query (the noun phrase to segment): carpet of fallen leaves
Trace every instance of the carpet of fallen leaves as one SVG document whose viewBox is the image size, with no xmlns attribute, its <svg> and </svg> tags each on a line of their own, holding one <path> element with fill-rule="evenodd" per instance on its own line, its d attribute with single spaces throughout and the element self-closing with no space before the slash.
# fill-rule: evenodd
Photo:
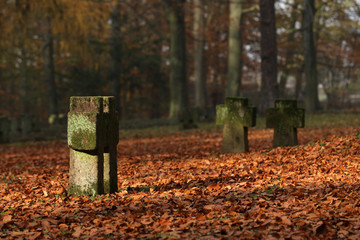
<svg viewBox="0 0 360 240">
<path fill-rule="evenodd" d="M 307 238 L 360 239 L 360 140 L 356 136 L 359 128 L 305 129 L 299 131 L 299 147 L 271 148 L 272 130 L 251 130 L 249 134 L 250 152 L 242 154 L 220 154 L 222 132 L 194 130 L 162 137 L 142 138 L 133 138 L 120 141 L 118 147 L 118 165 L 119 193 L 92 197 L 75 197 L 67 195 L 69 162 L 69 152 L 66 141 L 59 141 L 0 146 L 0 238 L 44 239 L 48 238 L 109 239 L 161 239 L 214 239 L 302 239 Z"/>
</svg>

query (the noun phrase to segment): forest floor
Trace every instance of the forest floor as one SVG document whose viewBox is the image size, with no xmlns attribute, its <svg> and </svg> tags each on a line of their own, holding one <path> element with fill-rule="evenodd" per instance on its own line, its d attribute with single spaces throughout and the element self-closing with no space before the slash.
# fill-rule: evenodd
<svg viewBox="0 0 360 240">
<path fill-rule="evenodd" d="M 250 152 L 241 154 L 221 154 L 221 129 L 205 130 L 193 130 L 143 137 L 137 134 L 121 139 L 118 145 L 118 169 L 119 193 L 89 197 L 75 197 L 67 195 L 69 173 L 69 151 L 66 141 L 55 141 L 0 145 L 0 238 L 29 239 L 130 239 L 310 239 L 360 239 L 360 127 L 339 126 L 339 127 L 299 129 L 299 145 L 294 147 L 271 148 L 273 130 L 251 129 L 249 133 Z"/>
</svg>

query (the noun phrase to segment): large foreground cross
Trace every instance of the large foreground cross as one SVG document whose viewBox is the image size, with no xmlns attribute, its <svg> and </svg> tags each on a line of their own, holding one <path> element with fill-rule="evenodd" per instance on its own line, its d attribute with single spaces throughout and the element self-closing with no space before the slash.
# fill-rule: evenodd
<svg viewBox="0 0 360 240">
<path fill-rule="evenodd" d="M 226 97 L 225 104 L 217 105 L 216 110 L 216 125 L 224 125 L 223 132 L 223 141 L 222 152 L 231 153 L 240 153 L 249 151 L 248 140 L 248 127 L 255 126 L 256 122 L 256 108 L 248 106 L 248 98 L 232 97 Z"/>
<path fill-rule="evenodd" d="M 70 148 L 70 168 L 69 193 L 75 195 L 93 195 L 107 193 L 112 193 L 117 191 L 117 147 L 119 130 L 118 127 L 118 117 L 115 108 L 114 97 L 70 97 L 70 111 L 68 115 L 68 145 Z"/>
<path fill-rule="evenodd" d="M 292 99 L 276 99 L 275 102 L 275 108 L 270 108 L 266 110 L 266 128 L 274 128 L 273 147 L 284 146 L 293 146 L 298 144 L 297 133 L 297 128 L 303 128 L 305 124 L 305 110 L 301 108 L 297 108 L 297 101 Z"/>
</svg>

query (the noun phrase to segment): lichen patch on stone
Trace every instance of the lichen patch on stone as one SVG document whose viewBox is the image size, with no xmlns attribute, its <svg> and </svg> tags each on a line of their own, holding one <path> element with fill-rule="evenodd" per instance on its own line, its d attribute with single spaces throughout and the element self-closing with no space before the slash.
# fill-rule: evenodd
<svg viewBox="0 0 360 240">
<path fill-rule="evenodd" d="M 96 131 L 97 119 L 98 117 L 96 113 L 72 113 L 70 112 L 68 116 L 68 143 L 69 147 L 80 150 L 92 150 L 96 149 L 97 145 L 97 135 Z"/>
</svg>

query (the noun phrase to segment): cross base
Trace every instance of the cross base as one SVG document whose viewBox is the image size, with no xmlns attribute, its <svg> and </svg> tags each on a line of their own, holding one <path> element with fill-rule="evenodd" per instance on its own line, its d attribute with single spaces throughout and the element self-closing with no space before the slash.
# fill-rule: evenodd
<svg viewBox="0 0 360 240">
<path fill-rule="evenodd" d="M 227 153 L 240 153 L 247 152 L 249 151 L 248 140 L 248 127 L 245 127 L 241 125 L 235 125 L 225 124 L 223 130 L 223 141 L 222 152 Z"/>
</svg>

